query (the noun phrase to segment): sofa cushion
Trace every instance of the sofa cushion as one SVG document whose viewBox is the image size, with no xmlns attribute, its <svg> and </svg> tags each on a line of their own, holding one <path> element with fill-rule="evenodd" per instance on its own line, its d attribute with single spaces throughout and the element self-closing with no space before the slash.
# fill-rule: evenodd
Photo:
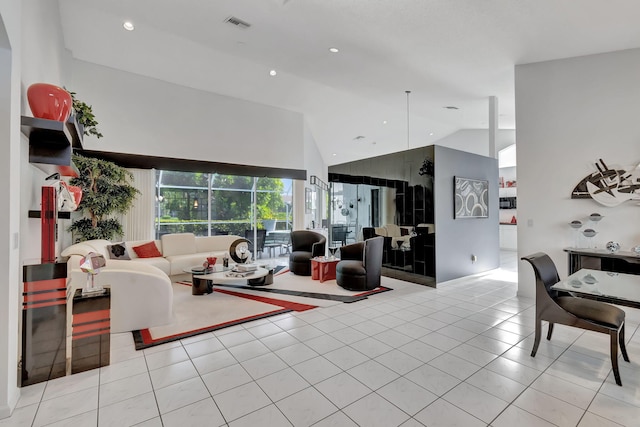
<svg viewBox="0 0 640 427">
<path fill-rule="evenodd" d="M 158 268 L 164 272 L 167 276 L 171 276 L 171 263 L 163 257 L 154 257 L 150 258 L 135 258 L 135 263 L 142 263 L 147 265 L 151 265 Z"/>
<path fill-rule="evenodd" d="M 226 251 L 228 252 L 232 242 L 242 237 L 234 235 L 217 235 L 215 236 L 210 236 L 196 237 L 195 240 L 196 249 L 195 253 L 204 253 L 220 251 Z"/>
<path fill-rule="evenodd" d="M 136 253 L 133 249 L 133 247 L 140 246 L 144 244 L 149 243 L 149 240 L 137 240 L 133 241 L 127 241 L 125 242 L 125 246 L 127 247 L 129 255 L 133 261 L 138 259 L 138 257 Z M 162 253 L 162 248 L 161 241 L 159 240 L 155 240 L 153 241 L 160 252 Z"/>
<path fill-rule="evenodd" d="M 120 243 L 115 243 L 111 245 L 107 245 L 107 249 L 110 259 L 130 260 L 131 259 L 126 246 L 124 242 L 118 242 Z"/>
<path fill-rule="evenodd" d="M 398 225 L 394 224 L 386 224 L 385 227 L 387 230 L 387 236 L 392 237 L 400 237 L 401 235 L 400 227 Z"/>
<path fill-rule="evenodd" d="M 93 240 L 89 240 L 84 242 L 86 244 L 92 247 L 94 252 L 104 256 L 104 257 L 108 259 L 109 255 L 107 250 L 107 246 L 111 244 L 111 242 L 107 240 L 101 239 L 97 239 Z"/>
<path fill-rule="evenodd" d="M 145 244 L 138 246 L 133 247 L 134 252 L 136 253 L 139 258 L 145 258 L 162 257 L 162 253 L 158 249 L 155 244 L 156 243 L 152 241 Z"/>
<path fill-rule="evenodd" d="M 192 254 L 196 253 L 195 235 L 192 233 L 178 233 L 174 234 L 168 234 L 161 236 L 162 245 L 163 251 L 162 255 L 166 257 L 175 255 Z"/>
<path fill-rule="evenodd" d="M 61 257 L 69 257 L 73 255 L 86 256 L 90 252 L 94 252 L 95 250 L 94 248 L 85 242 L 81 242 L 72 245 L 64 249 L 61 253 Z"/>
<path fill-rule="evenodd" d="M 387 233 L 387 229 L 384 227 L 375 227 L 374 230 L 375 230 L 375 234 L 381 236 L 385 237 L 388 236 Z"/>
</svg>

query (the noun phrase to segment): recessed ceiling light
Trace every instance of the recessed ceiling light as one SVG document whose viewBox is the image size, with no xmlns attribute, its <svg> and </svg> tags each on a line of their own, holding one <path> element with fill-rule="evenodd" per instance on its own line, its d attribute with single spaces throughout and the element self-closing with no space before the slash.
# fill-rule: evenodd
<svg viewBox="0 0 640 427">
<path fill-rule="evenodd" d="M 337 154 L 336 153 L 332 153 L 332 156 L 336 156 Z"/>
<path fill-rule="evenodd" d="M 429 136 L 433 136 L 434 134 L 434 132 L 430 132 L 429 135 Z"/>
<path fill-rule="evenodd" d="M 134 24 L 130 21 L 125 21 L 123 24 L 123 28 L 128 31 L 132 31 L 135 29 Z"/>
<path fill-rule="evenodd" d="M 385 121 L 384 119 L 383 124 L 387 124 L 388 123 L 386 119 Z"/>
<path fill-rule="evenodd" d="M 451 110 L 458 110 L 459 108 L 455 106 L 447 106 L 443 107 L 443 108 Z"/>
<path fill-rule="evenodd" d="M 330 47 L 328 50 L 332 53 L 338 53 L 339 51 L 339 49 L 334 47 Z"/>
<path fill-rule="evenodd" d="M 275 70 L 270 70 L 269 75 L 271 76 L 275 76 L 277 75 L 277 71 Z"/>
</svg>

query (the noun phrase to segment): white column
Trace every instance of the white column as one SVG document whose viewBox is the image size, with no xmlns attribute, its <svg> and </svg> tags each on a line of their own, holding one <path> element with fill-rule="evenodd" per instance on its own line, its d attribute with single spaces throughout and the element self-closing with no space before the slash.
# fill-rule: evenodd
<svg viewBox="0 0 640 427">
<path fill-rule="evenodd" d="M 306 228 L 305 219 L 305 185 L 308 181 L 297 180 L 293 180 L 293 204 L 292 208 L 293 212 L 293 230 L 300 230 Z"/>
<path fill-rule="evenodd" d="M 496 150 L 496 142 L 499 125 L 498 121 L 499 117 L 498 100 L 497 96 L 490 96 L 489 99 L 489 152 L 487 156 L 497 158 L 498 154 Z"/>
</svg>

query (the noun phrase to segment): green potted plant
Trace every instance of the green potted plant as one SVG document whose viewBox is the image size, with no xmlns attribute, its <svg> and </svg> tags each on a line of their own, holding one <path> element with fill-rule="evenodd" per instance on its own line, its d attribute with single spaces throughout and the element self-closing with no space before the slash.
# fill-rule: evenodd
<svg viewBox="0 0 640 427">
<path fill-rule="evenodd" d="M 73 111 L 77 122 L 83 129 L 81 132 L 85 135 L 93 135 L 99 138 L 104 137 L 97 128 L 98 123 L 96 119 L 91 106 L 82 101 L 77 99 L 75 92 L 69 91 L 67 90 L 71 96 L 72 100 Z"/>
<path fill-rule="evenodd" d="M 83 195 L 78 210 L 83 212 L 86 216 L 73 222 L 68 230 L 73 233 L 75 242 L 95 239 L 102 239 L 111 240 L 117 235 L 122 235 L 122 225 L 117 219 L 109 216 L 116 213 L 125 214 L 131 207 L 139 191 L 130 184 L 134 177 L 128 170 L 109 161 L 73 154 L 73 162 L 79 170 L 79 176 L 70 180 L 71 185 L 82 187 Z"/>
</svg>

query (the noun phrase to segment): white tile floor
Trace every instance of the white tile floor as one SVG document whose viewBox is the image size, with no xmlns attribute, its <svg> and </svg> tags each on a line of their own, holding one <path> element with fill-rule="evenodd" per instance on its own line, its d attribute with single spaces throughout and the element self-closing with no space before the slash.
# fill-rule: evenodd
<svg viewBox="0 0 640 427">
<path fill-rule="evenodd" d="M 21 399 L 12 417 L 0 421 L 0 426 L 232 426 L 488 426 L 640 426 L 640 311 L 627 309 L 627 347 L 632 363 L 620 362 L 624 387 L 618 387 L 612 378 L 607 336 L 558 325 L 551 342 L 542 341 L 537 357 L 531 358 L 534 309 L 532 300 L 516 297 L 516 254 L 511 252 L 502 253 L 502 270 L 484 276 L 468 278 L 434 289 L 384 278 L 394 291 L 372 296 L 369 300 L 269 318 L 141 351 L 134 351 L 131 334 L 112 335 L 111 366 L 23 388 Z"/>
</svg>

